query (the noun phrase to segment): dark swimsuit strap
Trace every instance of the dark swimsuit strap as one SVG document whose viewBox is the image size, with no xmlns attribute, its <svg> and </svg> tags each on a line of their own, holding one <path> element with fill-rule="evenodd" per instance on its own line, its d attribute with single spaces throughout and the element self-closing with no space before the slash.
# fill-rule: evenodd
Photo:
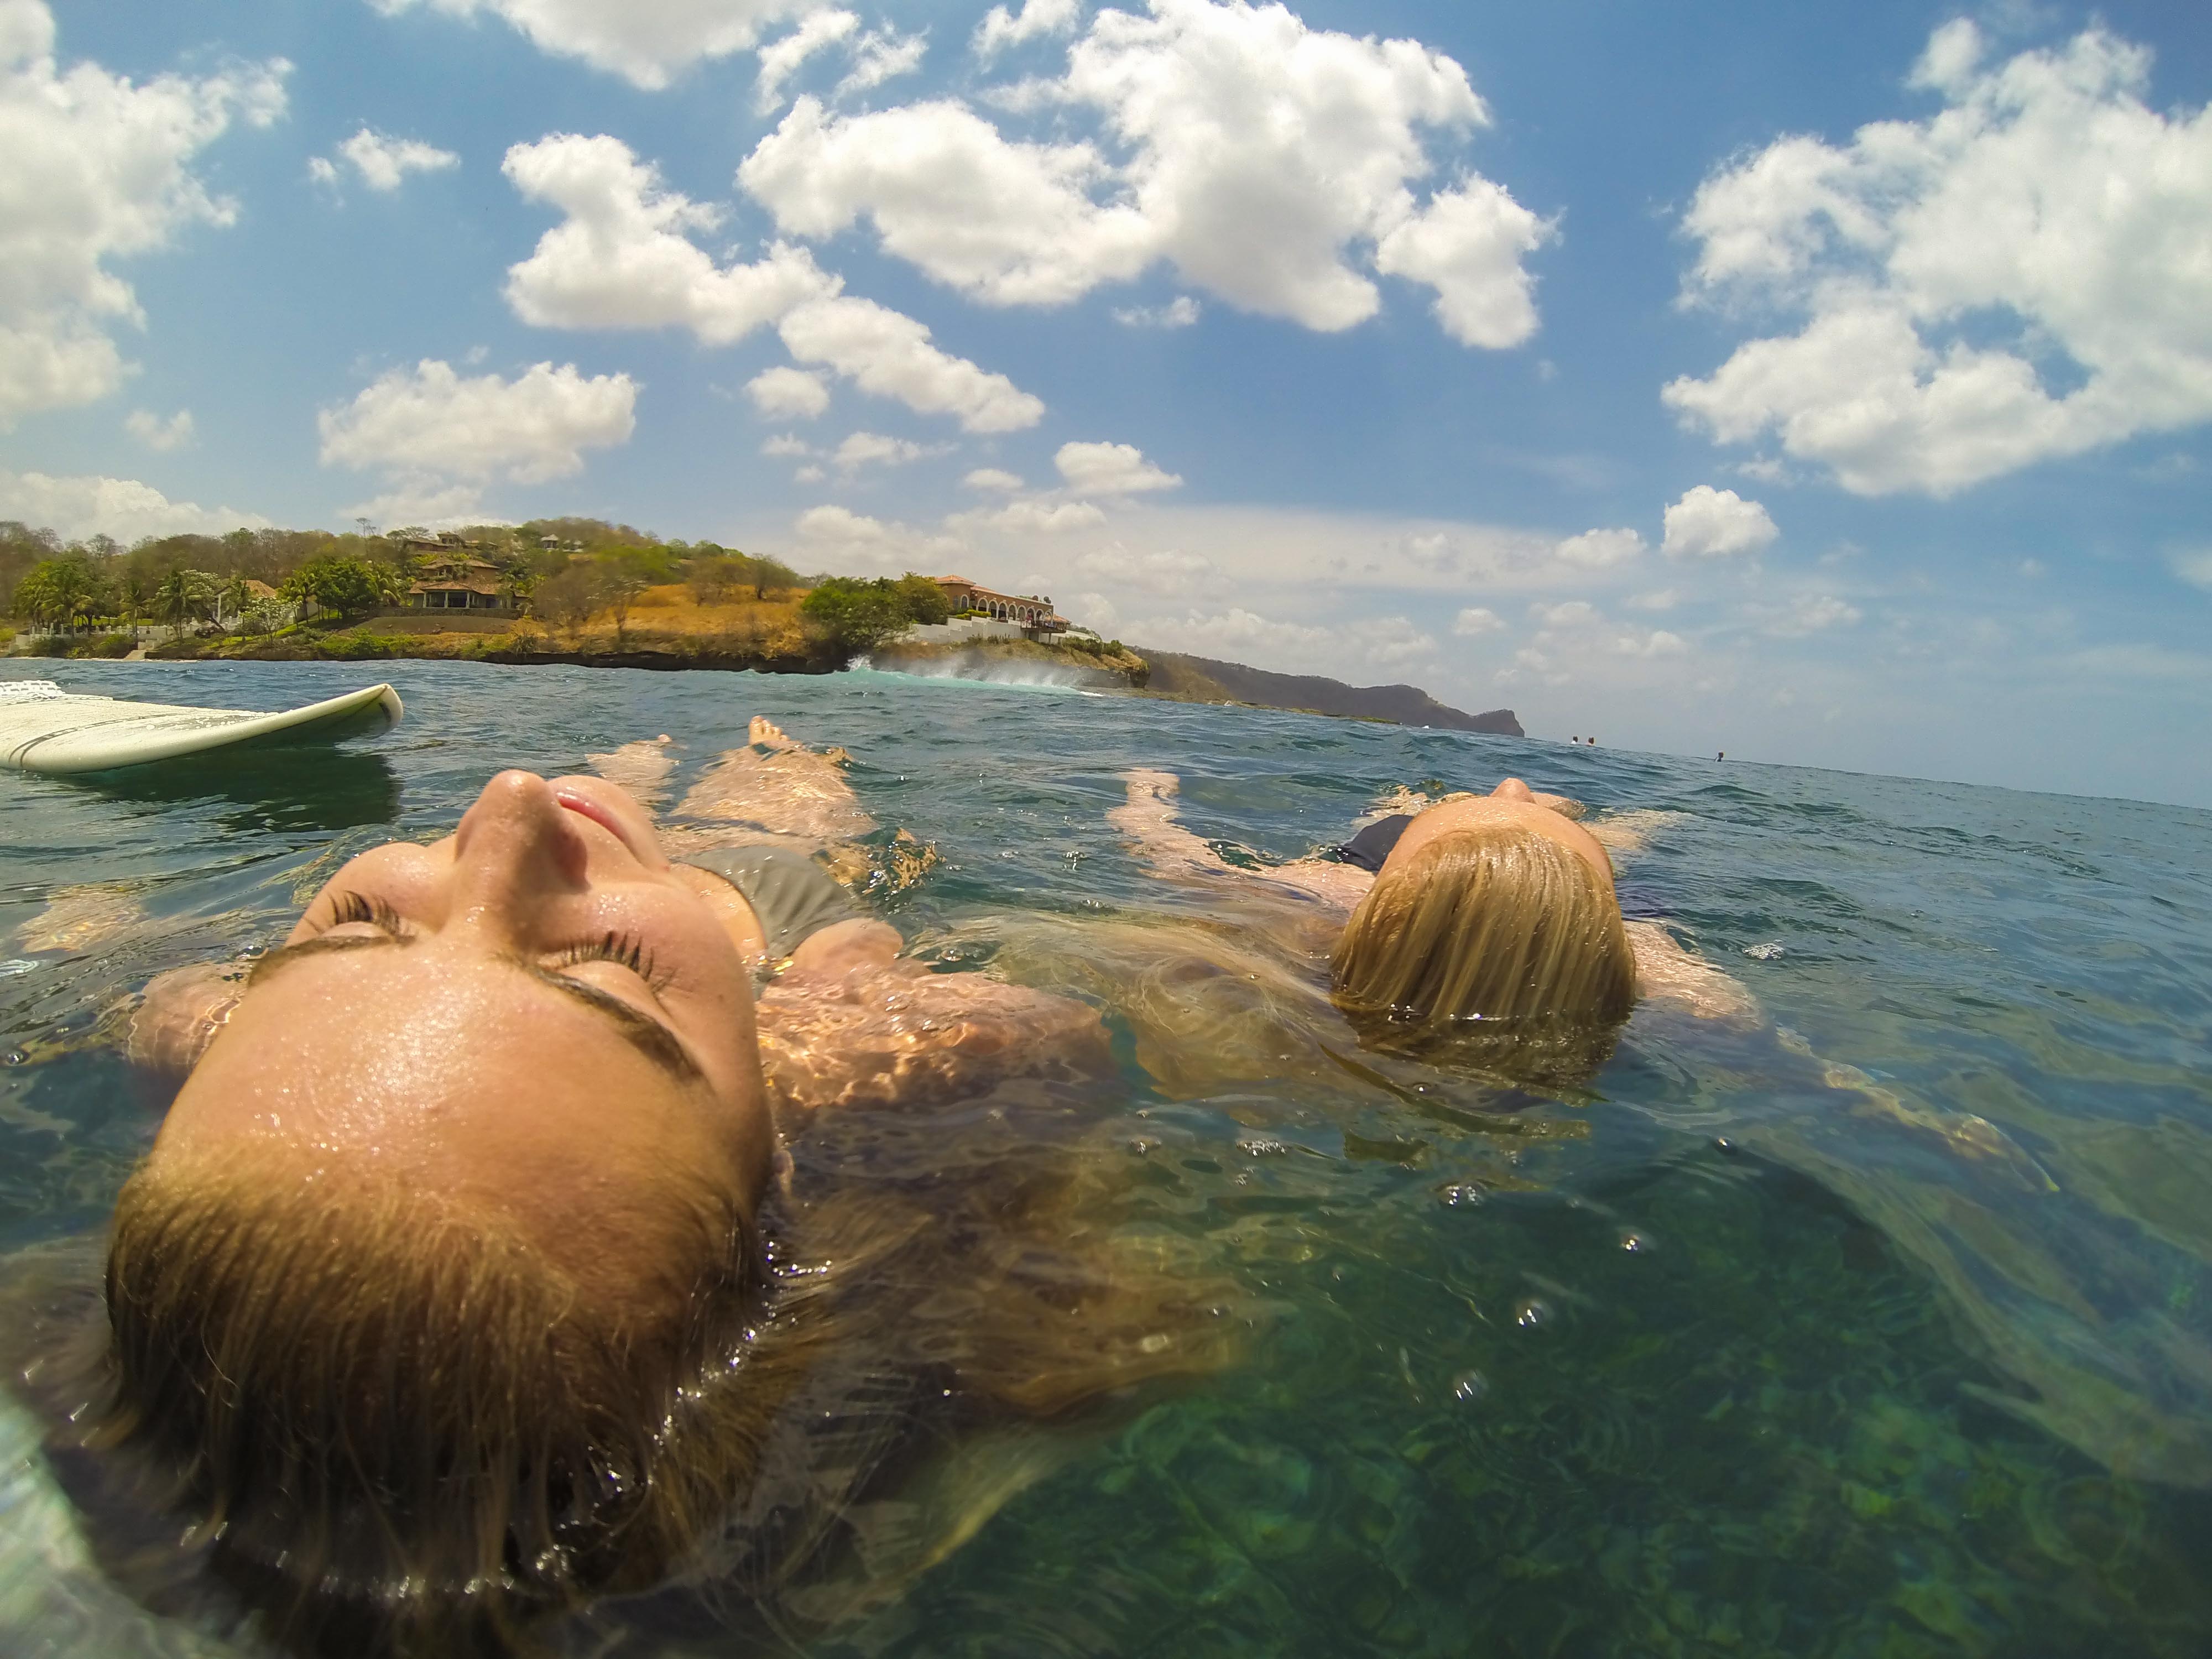
<svg viewBox="0 0 2212 1659">
<path fill-rule="evenodd" d="M 769 959 L 775 962 L 790 956 L 806 938 L 825 927 L 866 915 L 847 890 L 805 853 L 789 847 L 746 846 L 709 849 L 683 861 L 719 876 L 733 885 L 752 909 L 766 939 Z"/>
<path fill-rule="evenodd" d="M 1339 860 L 1370 872 L 1378 872 L 1413 820 L 1413 814 L 1399 814 L 1383 817 L 1361 829 L 1352 839 L 1334 848 Z"/>
</svg>

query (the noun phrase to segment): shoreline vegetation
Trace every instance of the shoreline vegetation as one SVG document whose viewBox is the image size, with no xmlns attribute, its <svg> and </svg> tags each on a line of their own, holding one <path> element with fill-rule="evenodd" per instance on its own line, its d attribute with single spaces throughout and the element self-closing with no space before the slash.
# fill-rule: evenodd
<svg viewBox="0 0 2212 1659">
<path fill-rule="evenodd" d="M 30 632 L 0 623 L 0 653 L 35 656 L 176 660 L 357 661 L 407 659 L 825 675 L 859 663 L 895 672 L 1007 683 L 1049 683 L 1168 700 L 1271 708 L 1389 723 L 1523 735 L 1510 709 L 1469 716 L 1408 685 L 1358 688 L 1317 677 L 1288 676 L 1179 653 L 1145 652 L 1078 629 L 1055 636 L 932 638 L 957 617 L 934 579 L 801 575 L 781 562 L 707 543 L 665 542 L 633 526 L 565 518 L 436 534 L 415 527 L 382 533 L 364 520 L 353 534 L 241 529 L 228 536 L 150 538 L 126 550 L 106 537 L 64 545 L 51 532 L 0 522 L 0 608 Z"/>
</svg>

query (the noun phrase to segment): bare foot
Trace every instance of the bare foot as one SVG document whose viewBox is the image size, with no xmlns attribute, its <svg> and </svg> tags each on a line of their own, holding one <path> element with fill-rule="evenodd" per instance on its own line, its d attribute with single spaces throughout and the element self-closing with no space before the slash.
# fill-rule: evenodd
<svg viewBox="0 0 2212 1659">
<path fill-rule="evenodd" d="M 628 743 L 608 753 L 587 755 L 586 759 L 594 772 L 625 790 L 649 807 L 657 805 L 665 793 L 665 783 L 675 764 L 671 738 L 665 735 L 654 739 Z"/>
<path fill-rule="evenodd" d="M 875 829 L 874 821 L 861 809 L 835 762 L 794 740 L 774 722 L 756 715 L 750 723 L 748 745 L 729 751 L 700 779 L 679 805 L 679 816 L 744 823 L 774 836 L 789 836 L 822 845 L 856 839 Z"/>
</svg>

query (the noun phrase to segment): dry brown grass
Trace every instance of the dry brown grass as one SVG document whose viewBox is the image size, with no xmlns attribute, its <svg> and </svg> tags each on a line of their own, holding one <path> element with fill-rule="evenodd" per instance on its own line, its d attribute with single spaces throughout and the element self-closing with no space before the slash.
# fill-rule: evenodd
<svg viewBox="0 0 2212 1659">
<path fill-rule="evenodd" d="M 789 590 L 773 591 L 772 597 L 763 602 L 734 597 L 722 604 L 699 605 L 684 585 L 672 584 L 648 588 L 634 601 L 631 610 L 632 631 L 647 630 L 660 635 L 696 635 L 757 633 L 765 637 L 799 627 L 799 605 L 804 593 Z M 611 628 L 603 617 L 593 623 L 594 630 Z"/>
<path fill-rule="evenodd" d="M 799 607 L 804 591 L 780 590 L 766 601 L 737 598 L 715 605 L 700 605 L 684 585 L 672 584 L 649 588 L 633 601 L 619 648 L 633 651 L 674 644 L 684 649 L 731 656 L 799 656 L 806 653 L 808 641 Z M 514 631 L 517 647 L 611 653 L 618 648 L 613 620 L 603 613 L 577 635 L 552 628 L 536 619 L 525 618 Z"/>
</svg>

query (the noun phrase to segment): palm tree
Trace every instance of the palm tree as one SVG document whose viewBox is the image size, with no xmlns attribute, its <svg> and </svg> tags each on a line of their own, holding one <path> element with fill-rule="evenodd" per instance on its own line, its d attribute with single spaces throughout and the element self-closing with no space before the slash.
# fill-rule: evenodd
<svg viewBox="0 0 2212 1659">
<path fill-rule="evenodd" d="M 172 623 L 173 637 L 180 637 L 185 623 L 204 612 L 216 599 L 216 586 L 209 574 L 179 566 L 172 569 L 155 589 L 155 600 L 156 614 Z"/>
<path fill-rule="evenodd" d="M 243 574 L 235 574 L 223 587 L 216 608 L 216 620 L 221 623 L 228 614 L 229 625 L 234 629 L 252 598 Z"/>
</svg>

